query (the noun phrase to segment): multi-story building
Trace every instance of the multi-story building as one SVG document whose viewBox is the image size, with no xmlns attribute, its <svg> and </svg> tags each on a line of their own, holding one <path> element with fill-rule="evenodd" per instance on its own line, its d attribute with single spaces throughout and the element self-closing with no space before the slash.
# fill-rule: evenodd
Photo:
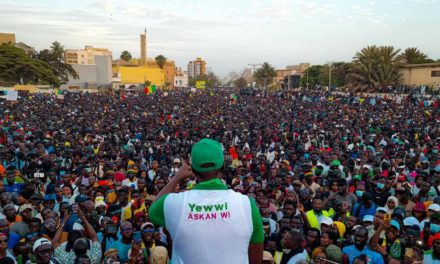
<svg viewBox="0 0 440 264">
<path fill-rule="evenodd" d="M 174 82 L 174 88 L 184 88 L 188 87 L 189 82 L 188 79 L 188 73 L 184 71 L 179 67 L 176 67 L 175 71 Z"/>
<path fill-rule="evenodd" d="M 95 64 L 95 56 L 112 56 L 112 52 L 107 49 L 103 48 L 95 48 L 92 46 L 85 46 L 85 49 L 66 49 L 65 52 L 65 59 L 66 63 L 71 64 Z"/>
<path fill-rule="evenodd" d="M 200 57 L 197 58 L 197 59 L 188 63 L 188 73 L 190 77 L 195 77 L 201 75 L 205 75 L 206 73 L 206 62 Z"/>
<path fill-rule="evenodd" d="M 8 43 L 15 44 L 16 42 L 15 38 L 15 34 L 11 33 L 0 33 L 0 45 L 4 43 Z"/>
<path fill-rule="evenodd" d="M 292 88 L 298 88 L 299 83 L 299 79 L 310 66 L 310 63 L 299 63 L 301 64 L 297 65 L 286 66 L 286 69 L 275 70 L 277 75 L 273 81 L 276 87 L 279 88 L 291 89 Z"/>
</svg>

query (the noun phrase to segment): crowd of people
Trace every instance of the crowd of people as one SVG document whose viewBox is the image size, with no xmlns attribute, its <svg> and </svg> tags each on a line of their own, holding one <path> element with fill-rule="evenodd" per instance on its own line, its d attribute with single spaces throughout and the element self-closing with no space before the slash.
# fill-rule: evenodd
<svg viewBox="0 0 440 264">
<path fill-rule="evenodd" d="M 248 196 L 256 202 L 259 212 L 264 233 L 263 263 L 355 263 L 440 263 L 440 129 L 439 98 L 407 96 L 389 98 L 301 91 L 276 93 L 244 90 L 231 97 L 230 92 L 216 91 L 198 93 L 172 92 L 151 94 L 111 92 L 95 93 L 66 93 L 61 97 L 50 94 L 21 94 L 17 102 L 0 99 L 0 175 L 3 179 L 0 184 L 0 263 L 92 263 L 173 263 L 173 241 L 162 220 L 151 219 L 149 210 L 163 188 L 172 181 L 183 164 L 191 164 L 192 145 L 206 137 L 221 143 L 224 159 L 220 180 L 227 188 Z M 192 176 L 181 180 L 173 191 L 178 194 L 198 187 L 198 178 Z M 236 239 L 232 236 L 216 243 L 198 243 L 201 256 L 205 247 L 216 248 L 222 243 L 234 244 Z M 167 211 L 166 221 L 180 219 L 180 214 Z M 192 245 L 183 235 L 179 244 Z M 226 219 L 233 223 L 235 217 Z"/>
</svg>

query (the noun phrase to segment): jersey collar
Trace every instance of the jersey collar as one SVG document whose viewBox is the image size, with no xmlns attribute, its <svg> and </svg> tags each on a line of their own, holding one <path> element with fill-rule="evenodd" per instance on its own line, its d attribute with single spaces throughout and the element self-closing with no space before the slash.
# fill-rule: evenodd
<svg viewBox="0 0 440 264">
<path fill-rule="evenodd" d="M 221 180 L 217 178 L 216 178 L 203 182 L 199 183 L 192 188 L 192 190 L 225 190 L 229 189 L 225 186 Z"/>
</svg>

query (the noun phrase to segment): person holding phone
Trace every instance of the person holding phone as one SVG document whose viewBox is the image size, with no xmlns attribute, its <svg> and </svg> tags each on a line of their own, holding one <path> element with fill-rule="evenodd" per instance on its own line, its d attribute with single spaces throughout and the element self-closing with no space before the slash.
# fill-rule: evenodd
<svg viewBox="0 0 440 264">
<path fill-rule="evenodd" d="M 219 263 L 261 263 L 263 255 L 263 248 L 264 232 L 260 213 L 253 199 L 228 189 L 221 180 L 224 163 L 224 156 L 221 144 L 215 140 L 203 139 L 193 145 L 191 153 L 191 163 L 184 162 L 175 176 L 159 193 L 156 200 L 149 209 L 150 218 L 153 224 L 164 227 L 168 230 L 173 240 L 172 257 L 172 263 L 209 263 L 214 264 Z M 196 176 L 199 183 L 189 191 L 177 193 L 171 193 L 181 180 L 191 177 L 192 175 Z"/>
</svg>

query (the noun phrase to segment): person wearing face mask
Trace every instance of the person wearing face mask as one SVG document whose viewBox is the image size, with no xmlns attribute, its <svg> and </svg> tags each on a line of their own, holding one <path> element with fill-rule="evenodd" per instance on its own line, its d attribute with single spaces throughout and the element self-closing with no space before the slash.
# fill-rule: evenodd
<svg viewBox="0 0 440 264">
<path fill-rule="evenodd" d="M 268 208 L 261 208 L 260 211 L 262 218 L 263 224 L 269 224 L 270 234 L 272 234 L 276 233 L 278 229 L 278 225 L 276 221 L 271 218 L 270 217 L 270 212 Z"/>
<path fill-rule="evenodd" d="M 363 219 L 365 215 L 374 215 L 376 211 L 377 207 L 377 206 L 373 201 L 373 196 L 371 193 L 367 192 L 362 195 L 361 201 L 355 205 L 352 211 L 352 215 L 361 219 Z"/>
<path fill-rule="evenodd" d="M 380 178 L 377 182 L 373 190 L 372 189 L 373 198 L 373 202 L 379 206 L 382 207 L 384 207 L 387 201 L 389 196 L 391 196 L 391 194 L 387 191 L 385 189 L 385 180 L 384 178 Z"/>
<path fill-rule="evenodd" d="M 342 252 L 348 257 L 350 264 L 353 264 L 354 260 L 358 257 L 362 255 L 367 255 L 370 260 L 369 264 L 383 264 L 384 261 L 381 255 L 375 251 L 371 250 L 367 245 L 368 239 L 368 230 L 362 226 L 358 226 L 354 232 L 354 245 L 347 246 L 343 248 Z"/>
</svg>

